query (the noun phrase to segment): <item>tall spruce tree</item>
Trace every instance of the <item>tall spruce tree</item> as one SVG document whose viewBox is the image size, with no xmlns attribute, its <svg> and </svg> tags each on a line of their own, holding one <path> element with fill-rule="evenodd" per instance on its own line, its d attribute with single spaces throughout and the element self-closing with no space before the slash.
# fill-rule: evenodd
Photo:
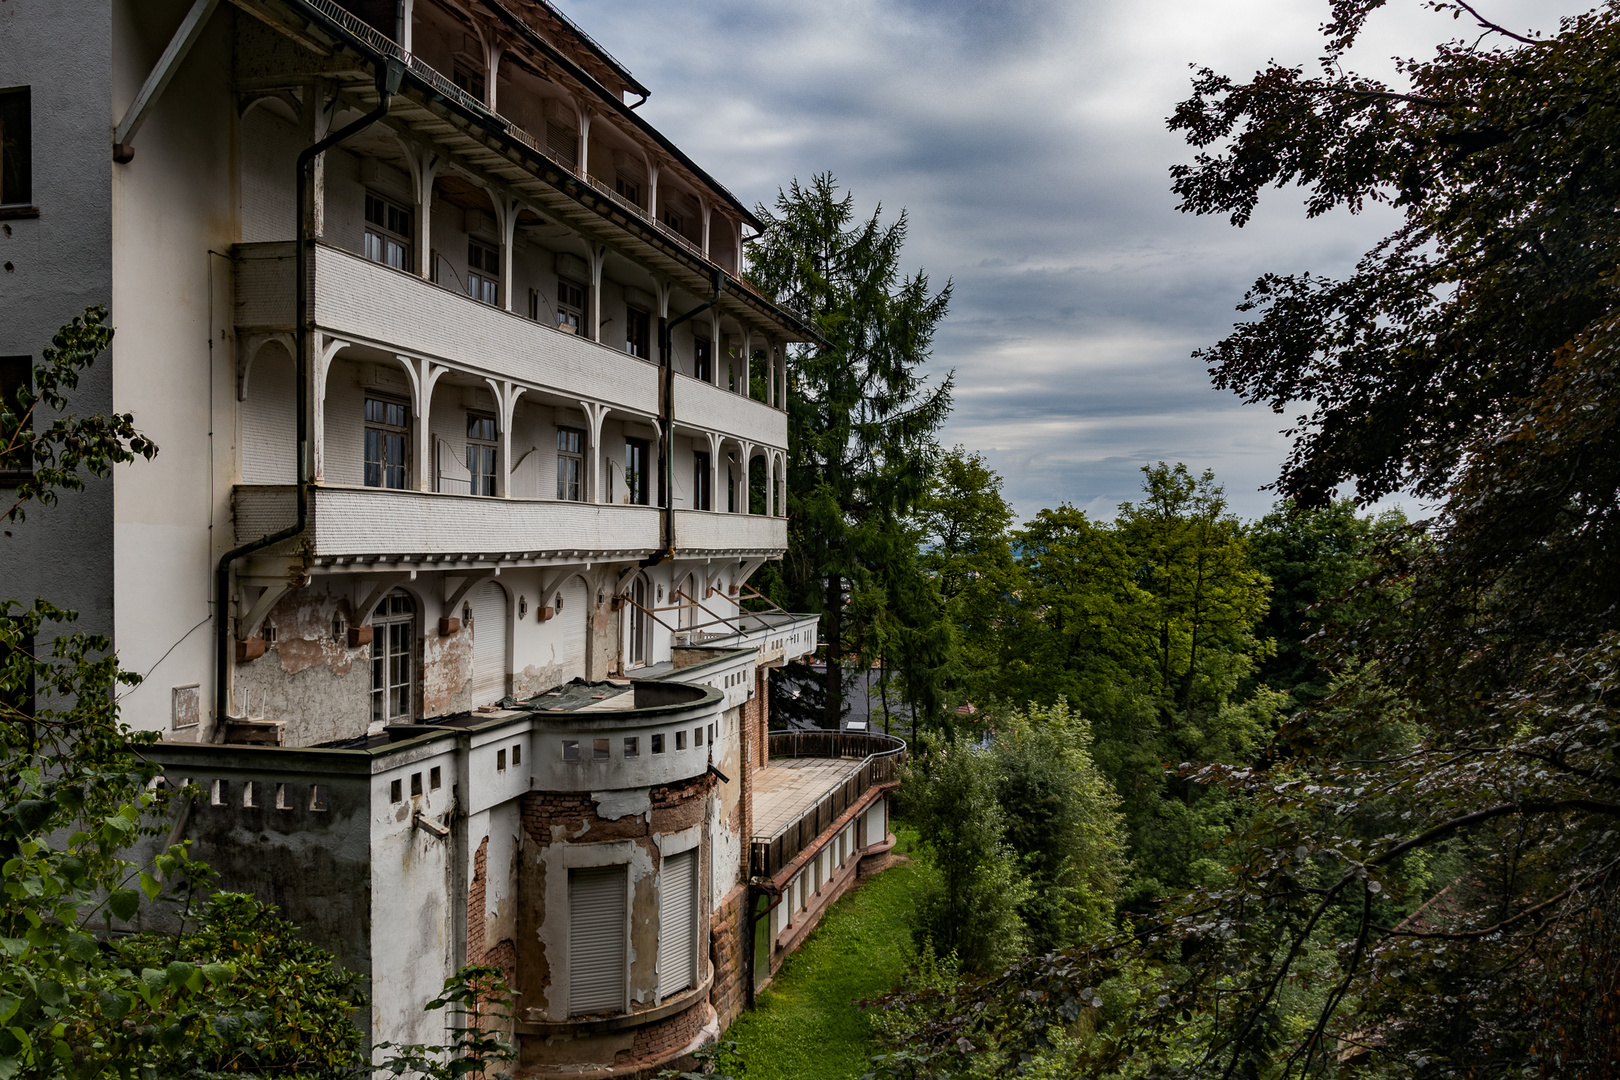
<svg viewBox="0 0 1620 1080">
<path fill-rule="evenodd" d="M 869 218 L 857 219 L 853 195 L 842 192 L 832 174 L 817 174 L 805 186 L 796 181 L 779 194 L 774 209 L 756 208 L 767 229 L 751 249 L 748 269 L 755 282 L 819 332 L 824 342 L 789 349 L 789 552 L 774 587 L 778 600 L 797 610 L 819 612 L 827 666 L 822 692 L 797 698 L 817 703 L 823 726 L 838 727 L 846 710 L 846 663 L 865 641 L 887 640 L 913 710 L 937 710 L 942 673 L 949 661 L 950 646 L 937 593 L 895 559 L 917 560 L 917 544 L 909 542 L 910 520 L 927 494 L 930 471 L 939 453 L 936 434 L 951 408 L 952 373 L 931 384 L 922 371 L 937 327 L 950 305 L 951 284 L 933 292 L 926 273 L 903 274 L 899 260 L 908 229 L 906 213 L 885 224 L 880 206 Z M 868 623 L 903 612 L 904 635 L 875 633 Z"/>
</svg>

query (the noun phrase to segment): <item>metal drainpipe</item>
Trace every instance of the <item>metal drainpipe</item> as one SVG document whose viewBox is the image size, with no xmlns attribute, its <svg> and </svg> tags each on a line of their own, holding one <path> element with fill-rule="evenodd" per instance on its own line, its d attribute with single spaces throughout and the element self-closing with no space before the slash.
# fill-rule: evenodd
<svg viewBox="0 0 1620 1080">
<path fill-rule="evenodd" d="M 296 411 L 297 472 L 295 524 L 229 550 L 219 559 L 216 570 L 216 656 L 215 741 L 222 736 L 229 709 L 231 620 L 227 614 L 230 602 L 230 567 L 237 559 L 299 535 L 307 528 L 309 467 L 308 436 L 308 374 L 310 369 L 309 338 L 307 323 L 307 259 L 309 239 L 305 234 L 306 192 L 304 176 L 317 155 L 381 120 L 389 111 L 393 94 L 397 93 L 405 71 L 402 63 L 389 59 L 376 73 L 376 84 L 380 99 L 378 106 L 365 116 L 302 150 L 296 160 L 296 185 L 297 241 L 295 257 Z"/>
<path fill-rule="evenodd" d="M 717 268 L 713 274 L 713 299 L 672 320 L 664 316 L 659 319 L 659 338 L 660 360 L 663 371 L 663 427 L 661 441 L 663 465 L 664 511 L 664 538 L 661 546 L 650 555 L 640 561 L 640 566 L 649 567 L 657 565 L 673 554 L 675 546 L 675 525 L 673 501 L 673 434 L 674 406 L 673 399 L 674 375 L 671 339 L 671 333 L 674 328 L 718 304 L 725 277 L 725 273 Z"/>
</svg>

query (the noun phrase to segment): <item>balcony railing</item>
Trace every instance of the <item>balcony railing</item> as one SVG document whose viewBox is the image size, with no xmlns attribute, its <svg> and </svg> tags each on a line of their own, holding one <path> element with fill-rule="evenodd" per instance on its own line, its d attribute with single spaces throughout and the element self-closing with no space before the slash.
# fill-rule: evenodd
<svg viewBox="0 0 1620 1080">
<path fill-rule="evenodd" d="M 793 822 L 770 837 L 753 837 L 751 844 L 750 871 L 754 878 L 772 878 L 803 852 L 844 813 L 875 787 L 895 783 L 907 750 L 904 740 L 887 735 L 840 732 L 794 732 L 771 732 L 768 737 L 770 758 L 860 759 L 860 766 L 835 788 L 802 813 Z"/>
<path fill-rule="evenodd" d="M 464 557 L 502 560 L 577 552 L 619 555 L 646 555 L 660 543 L 659 508 L 525 499 L 509 499 L 398 490 L 320 486 L 311 488 L 308 541 L 315 559 L 426 558 Z M 294 488 L 284 485 L 239 485 L 234 495 L 238 542 L 247 542 L 294 522 Z"/>
</svg>

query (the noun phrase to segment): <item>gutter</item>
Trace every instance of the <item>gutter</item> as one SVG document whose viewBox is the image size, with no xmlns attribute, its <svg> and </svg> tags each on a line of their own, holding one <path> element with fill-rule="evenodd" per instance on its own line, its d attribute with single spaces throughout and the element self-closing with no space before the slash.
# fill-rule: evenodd
<svg viewBox="0 0 1620 1080">
<path fill-rule="evenodd" d="M 307 205 L 306 176 L 314 159 L 330 148 L 371 126 L 389 113 L 392 96 L 399 91 L 405 68 L 399 61 L 389 60 L 379 63 L 375 72 L 379 104 L 363 117 L 300 151 L 296 164 L 296 215 L 297 244 L 295 277 L 296 299 L 296 444 L 297 460 L 296 519 L 293 525 L 231 549 L 219 559 L 216 570 L 216 599 L 215 741 L 222 738 L 230 711 L 229 697 L 231 666 L 230 572 L 232 564 L 240 558 L 302 534 L 308 523 L 309 448 L 308 409 L 310 350 L 307 306 L 308 253 L 312 239 L 304 234 Z"/>
<path fill-rule="evenodd" d="M 674 370 L 671 339 L 671 333 L 674 328 L 718 304 L 726 281 L 725 272 L 716 268 L 713 272 L 713 299 L 671 320 L 661 314 L 658 325 L 660 362 L 663 369 L 661 450 L 663 479 L 664 539 L 660 547 L 639 563 L 643 567 L 655 566 L 674 554 L 675 546 L 675 522 L 673 502 L 673 476 Z M 711 362 L 718 362 L 718 358 L 712 358 Z"/>
</svg>

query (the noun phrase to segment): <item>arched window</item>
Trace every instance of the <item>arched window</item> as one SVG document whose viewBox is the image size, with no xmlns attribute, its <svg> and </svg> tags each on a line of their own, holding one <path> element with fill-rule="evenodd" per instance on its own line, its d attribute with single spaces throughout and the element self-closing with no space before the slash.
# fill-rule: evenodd
<svg viewBox="0 0 1620 1080">
<path fill-rule="evenodd" d="M 630 632 L 630 665 L 642 665 L 647 663 L 649 622 L 645 609 L 650 606 L 649 586 L 644 575 L 638 574 L 631 585 Z"/>
<path fill-rule="evenodd" d="M 372 642 L 372 724 L 377 725 L 410 721 L 414 716 L 413 688 L 416 606 L 411 596 L 402 590 L 394 590 L 380 602 L 371 619 L 374 634 Z"/>
</svg>

